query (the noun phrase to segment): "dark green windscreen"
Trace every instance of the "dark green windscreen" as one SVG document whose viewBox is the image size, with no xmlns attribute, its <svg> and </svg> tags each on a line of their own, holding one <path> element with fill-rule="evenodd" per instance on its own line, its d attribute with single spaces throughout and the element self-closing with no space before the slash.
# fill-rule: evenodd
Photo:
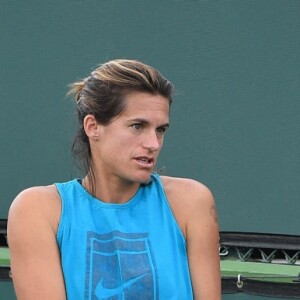
<svg viewBox="0 0 300 300">
<path fill-rule="evenodd" d="M 168 175 L 194 178 L 208 185 L 214 194 L 218 209 L 221 230 L 299 234 L 300 190 L 300 0 L 206 1 L 149 1 L 135 0 L 125 1 L 79 0 L 26 1 L 2 0 L 0 4 L 0 86 L 1 98 L 0 121 L 1 153 L 0 157 L 1 177 L 1 195 L 0 218 L 6 218 L 10 203 L 21 190 L 29 186 L 50 184 L 57 181 L 65 181 L 79 174 L 74 166 L 70 151 L 70 147 L 75 130 L 75 108 L 73 102 L 65 97 L 68 84 L 88 74 L 93 67 L 110 59 L 119 58 L 135 58 L 154 66 L 176 85 L 176 93 L 171 113 L 171 123 L 158 166 Z M 224 296 L 224 299 L 259 299 L 254 296 Z"/>
</svg>

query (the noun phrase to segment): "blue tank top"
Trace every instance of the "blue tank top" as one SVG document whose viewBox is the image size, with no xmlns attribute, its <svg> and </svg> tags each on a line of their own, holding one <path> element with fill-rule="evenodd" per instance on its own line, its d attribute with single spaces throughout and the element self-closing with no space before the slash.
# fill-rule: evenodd
<svg viewBox="0 0 300 300">
<path fill-rule="evenodd" d="M 153 174 L 149 184 L 141 185 L 134 197 L 124 204 L 115 204 L 105 203 L 95 198 L 88 193 L 77 179 L 64 183 L 56 183 L 62 202 L 62 211 L 57 234 L 57 240 L 61 255 L 61 260 L 68 300 L 142 300 L 176 300 L 189 300 L 193 298 L 186 248 L 186 243 L 183 235 L 175 219 L 165 195 L 161 181 L 157 174 Z"/>
</svg>

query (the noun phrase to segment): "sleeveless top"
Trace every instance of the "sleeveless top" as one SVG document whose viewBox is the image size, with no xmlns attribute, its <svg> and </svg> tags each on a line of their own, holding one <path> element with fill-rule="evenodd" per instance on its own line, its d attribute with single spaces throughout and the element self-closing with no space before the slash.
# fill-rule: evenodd
<svg viewBox="0 0 300 300">
<path fill-rule="evenodd" d="M 193 298 L 186 248 L 186 243 L 183 235 L 175 219 L 165 195 L 161 181 L 157 174 L 152 174 L 150 182 L 140 186 L 134 197 L 124 204 L 114 204 L 102 202 L 88 193 L 77 179 L 64 183 L 55 183 L 62 201 L 62 211 L 57 234 L 57 240 L 61 255 L 61 261 L 67 296 L 67 300 L 122 300 L 172 300 L 188 300 Z"/>
</svg>

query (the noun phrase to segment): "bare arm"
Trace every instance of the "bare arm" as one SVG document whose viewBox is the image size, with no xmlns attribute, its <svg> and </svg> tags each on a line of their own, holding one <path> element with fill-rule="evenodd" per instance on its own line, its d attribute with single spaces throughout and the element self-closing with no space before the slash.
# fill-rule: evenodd
<svg viewBox="0 0 300 300">
<path fill-rule="evenodd" d="M 32 188 L 24 191 L 17 196 L 10 208 L 8 220 L 8 238 L 11 260 L 11 266 L 14 286 L 18 300 L 54 300 L 66 300 L 64 284 L 60 261 L 60 256 L 56 240 L 56 233 L 60 212 L 60 200 L 58 195 L 54 186 L 49 187 L 42 187 Z"/>
<path fill-rule="evenodd" d="M 212 300 L 220 300 L 221 298 L 220 264 L 219 257 L 219 232 L 216 209 L 213 197 L 208 189 L 204 187 L 196 192 L 198 196 L 195 195 L 195 198 L 191 204 L 188 222 L 187 223 L 187 237 L 188 256 L 195 300 L 201 299 Z"/>
<path fill-rule="evenodd" d="M 171 207 L 185 237 L 187 242 L 187 251 L 193 290 L 195 300 L 221 300 L 221 282 L 219 252 L 219 230 L 217 216 L 214 199 L 210 191 L 203 185 L 197 181 L 186 179 L 171 178 L 165 177 L 163 180 L 166 191 Z"/>
</svg>

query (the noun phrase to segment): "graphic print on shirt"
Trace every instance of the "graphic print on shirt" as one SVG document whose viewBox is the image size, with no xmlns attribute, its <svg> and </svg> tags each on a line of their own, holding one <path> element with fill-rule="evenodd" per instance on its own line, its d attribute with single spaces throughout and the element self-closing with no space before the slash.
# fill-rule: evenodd
<svg viewBox="0 0 300 300">
<path fill-rule="evenodd" d="M 158 288 L 156 284 L 154 260 L 153 261 L 152 253 L 147 233 L 123 233 L 118 231 L 114 231 L 106 234 L 98 234 L 94 232 L 88 232 L 87 237 L 87 261 L 86 289 L 85 300 L 158 300 Z"/>
</svg>

